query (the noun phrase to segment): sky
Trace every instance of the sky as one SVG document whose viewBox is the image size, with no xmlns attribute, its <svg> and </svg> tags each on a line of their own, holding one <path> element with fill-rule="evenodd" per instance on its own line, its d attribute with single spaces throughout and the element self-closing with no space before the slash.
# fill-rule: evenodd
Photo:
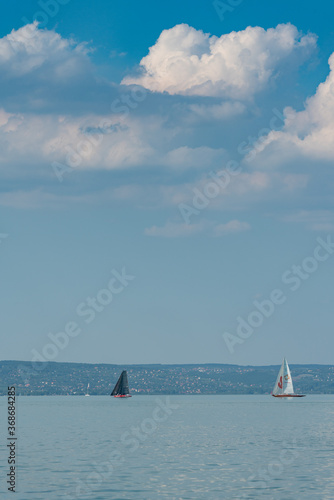
<svg viewBox="0 0 334 500">
<path fill-rule="evenodd" d="M 334 225 L 333 198 L 334 67 L 333 4 L 315 9 L 312 1 L 240 0 L 156 3 L 56 0 L 38 2 L 17 0 L 14 7 L 5 4 L 0 22 L 0 173 L 1 359 L 130 364 L 155 363 L 182 363 L 279 364 L 284 355 L 290 363 L 332 363 L 334 350 L 332 292 Z"/>
</svg>

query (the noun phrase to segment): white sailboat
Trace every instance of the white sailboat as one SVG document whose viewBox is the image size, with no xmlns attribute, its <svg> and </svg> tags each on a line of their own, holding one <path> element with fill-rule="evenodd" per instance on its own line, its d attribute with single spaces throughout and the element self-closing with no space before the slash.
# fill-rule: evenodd
<svg viewBox="0 0 334 500">
<path fill-rule="evenodd" d="M 291 398 L 292 397 L 303 397 L 306 395 L 300 395 L 294 393 L 293 385 L 290 370 L 288 364 L 285 358 L 284 358 L 272 393 L 272 396 L 282 398 L 287 397 Z"/>
<path fill-rule="evenodd" d="M 87 391 L 85 395 L 85 397 L 86 397 L 90 396 L 89 391 L 90 384 L 88 383 L 87 387 Z"/>
</svg>

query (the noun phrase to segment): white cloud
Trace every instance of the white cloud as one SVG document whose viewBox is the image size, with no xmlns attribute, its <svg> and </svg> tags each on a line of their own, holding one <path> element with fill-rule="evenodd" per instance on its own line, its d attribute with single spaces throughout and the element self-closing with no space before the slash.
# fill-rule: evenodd
<svg viewBox="0 0 334 500">
<path fill-rule="evenodd" d="M 248 230 L 252 227 L 248 223 L 237 220 L 232 220 L 224 224 L 217 224 L 204 219 L 203 219 L 198 222 L 190 224 L 182 223 L 176 223 L 168 221 L 164 226 L 153 226 L 150 228 L 145 229 L 145 234 L 149 236 L 162 237 L 169 238 L 186 237 L 201 233 L 205 233 L 209 236 L 213 236 L 217 237 Z"/>
<path fill-rule="evenodd" d="M 176 210 L 180 203 L 192 204 L 195 188 L 203 190 L 208 182 L 212 182 L 209 172 L 221 170 L 237 151 L 236 141 L 253 133 L 253 121 L 248 119 L 254 109 L 241 100 L 264 88 L 287 61 L 299 62 L 315 44 L 314 36 L 301 37 L 292 25 L 281 25 L 274 29 L 251 28 L 217 38 L 183 25 L 164 31 L 147 59 L 155 64 L 153 73 L 142 77 L 165 84 L 170 76 L 174 82 L 167 92 L 172 93 L 195 94 L 190 97 L 153 94 L 149 92 L 131 108 L 119 99 L 118 111 L 105 115 L 113 97 L 100 96 L 94 75 L 95 70 L 84 46 L 62 37 L 53 30 L 41 30 L 34 24 L 15 31 L 0 40 L 0 99 L 7 103 L 4 107 L 0 104 L 1 178 L 17 180 L 17 190 L 1 196 L 0 203 L 18 206 L 36 206 L 40 197 L 41 204 L 58 204 L 58 184 L 52 168 L 53 161 L 73 167 L 79 183 L 87 181 L 81 193 L 71 196 L 72 182 L 62 184 L 68 201 L 101 199 L 120 203 L 131 201 L 142 207 L 168 207 Z M 305 112 L 285 111 L 285 129 L 270 134 L 257 146 L 256 163 L 241 161 L 241 173 L 209 203 L 208 212 L 241 210 L 278 200 L 293 200 L 309 183 L 309 172 L 297 172 L 293 169 L 274 172 L 268 167 L 289 157 L 291 150 L 286 144 L 310 141 L 313 134 L 320 134 L 313 143 L 313 157 L 326 154 L 329 159 L 333 151 L 331 143 L 334 111 L 332 70 L 328 79 L 308 102 Z M 152 235 L 165 234 L 188 235 L 203 231 L 214 236 L 248 228 L 237 220 L 215 226 L 199 223 L 186 227 L 171 222 L 162 228 L 155 227 L 146 230 Z M 87 180 L 91 171 L 135 169 L 139 169 L 134 176 L 121 172 L 113 177 L 104 175 L 94 177 L 94 190 Z M 188 58 L 189 79 L 174 74 L 173 57 Z M 167 70 L 164 79 L 158 61 L 165 51 Z M 118 97 L 130 97 L 132 88 L 120 87 Z M 80 107 L 67 109 L 66 104 L 74 102 L 81 91 Z M 103 111 L 91 104 L 91 97 L 102 100 Z M 24 95 L 31 108 L 22 107 L 20 100 Z M 269 149 L 277 147 L 276 157 L 269 156 Z M 91 87 L 83 87 L 90 78 L 93 83 Z M 262 155 L 267 169 L 260 168 Z M 200 80 L 206 74 L 211 82 Z M 89 145 L 89 132 L 94 143 Z M 59 102 L 65 103 L 65 107 L 58 107 Z M 117 86 L 105 85 L 108 90 Z M 197 90 L 205 97 L 197 97 Z M 224 120 L 237 116 L 235 120 Z"/>
<path fill-rule="evenodd" d="M 0 160 L 0 164 L 8 167 L 12 164 L 18 164 L 28 158 L 29 164 L 40 165 L 48 165 L 50 174 L 52 162 L 58 162 L 78 170 L 97 169 L 110 169 L 128 167 L 145 163 L 152 155 L 153 151 L 146 141 L 139 122 L 135 120 L 129 122 L 129 126 L 118 124 L 117 117 L 87 116 L 79 118 L 48 115 L 39 116 L 30 114 L 25 116 L 0 113 L 0 143 L 2 143 L 2 154 Z M 86 129 L 97 127 L 96 133 L 87 134 Z M 106 124 L 102 129 L 97 128 L 99 124 Z"/>
<path fill-rule="evenodd" d="M 241 115 L 246 109 L 244 104 L 240 102 L 236 101 L 228 101 L 218 104 L 211 105 L 197 104 L 193 104 L 189 105 L 189 109 L 195 116 L 203 121 L 220 120 L 226 119 L 234 116 Z"/>
<path fill-rule="evenodd" d="M 222 163 L 226 157 L 225 149 L 215 149 L 203 146 L 201 147 L 191 148 L 187 146 L 183 146 L 169 151 L 161 161 L 161 163 L 167 166 L 180 169 L 191 168 L 200 168 L 205 169 L 209 166 L 220 161 Z"/>
<path fill-rule="evenodd" d="M 110 106 L 116 92 L 116 86 L 97 78 L 95 68 L 91 61 L 87 44 L 75 42 L 72 38 L 64 38 L 53 30 L 39 29 L 37 23 L 32 23 L 12 32 L 0 39 L 0 107 L 5 107 L 7 112 L 33 112 L 37 114 L 49 112 L 77 115 L 83 111 L 87 113 L 92 112 L 97 109 L 105 109 L 106 103 Z"/>
<path fill-rule="evenodd" d="M 315 94 L 307 100 L 303 111 L 297 112 L 290 108 L 286 108 L 284 112 L 286 117 L 283 131 L 271 131 L 258 148 L 256 162 L 263 164 L 280 165 L 284 162 L 300 159 L 329 161 L 334 159 L 334 149 L 333 145 L 334 127 L 334 52 L 329 59 L 330 72 L 325 82 L 319 85 Z"/>
<path fill-rule="evenodd" d="M 311 230 L 316 231 L 334 231 L 334 212 L 327 210 L 303 210 L 296 213 L 285 216 L 283 220 L 288 222 L 292 222 L 302 224 Z"/>
<path fill-rule="evenodd" d="M 316 45 L 316 36 L 310 35 L 301 36 L 296 27 L 290 24 L 282 24 L 266 30 L 260 27 L 248 27 L 242 31 L 225 34 L 220 37 L 213 36 L 191 27 L 186 24 L 181 24 L 162 32 L 155 45 L 150 48 L 148 55 L 141 60 L 142 73 L 138 76 L 124 78 L 123 83 L 128 84 L 138 84 L 155 92 L 166 92 L 173 94 L 228 97 L 234 99 L 248 99 L 267 86 L 269 81 L 277 76 L 278 72 L 282 69 L 282 62 L 286 65 L 289 60 L 293 59 L 297 67 Z"/>
<path fill-rule="evenodd" d="M 169 238 L 182 237 L 186 237 L 203 231 L 204 227 L 202 223 L 193 224 L 177 223 L 167 222 L 164 226 L 158 227 L 159 226 L 154 226 L 145 229 L 145 235 L 150 236 L 155 236 Z"/>
<path fill-rule="evenodd" d="M 215 236 L 222 236 L 233 233 L 236 233 L 249 230 L 251 227 L 248 223 L 237 220 L 232 220 L 227 223 L 218 225 L 214 228 L 214 232 Z"/>
<path fill-rule="evenodd" d="M 45 29 L 38 29 L 38 25 L 36 22 L 32 24 L 24 26 L 18 30 L 14 30 L 8 35 L 0 39 L 0 69 L 1 73 L 5 72 L 7 78 L 16 77 L 21 77 L 47 66 L 47 71 L 40 78 L 49 79 L 66 79 L 81 71 L 82 65 L 87 63 L 86 55 L 87 51 L 86 46 L 82 44 L 75 44 L 74 40 L 64 39 L 54 31 Z"/>
<path fill-rule="evenodd" d="M 8 122 L 12 115 L 13 114 L 7 113 L 6 114 L 5 110 L 0 108 L 0 127 L 7 125 Z"/>
<path fill-rule="evenodd" d="M 225 150 L 220 148 L 182 146 L 174 148 L 171 142 L 173 132 L 164 129 L 160 119 L 153 116 L 141 117 L 129 116 L 125 118 L 117 115 L 101 116 L 94 115 L 81 117 L 59 116 L 48 114 L 40 116 L 34 114 L 16 115 L 0 110 L 0 145 L 2 142 L 2 152 L 0 163 L 10 169 L 12 164 L 17 164 L 25 158 L 29 158 L 29 163 L 35 167 L 47 164 L 51 173 L 51 163 L 55 162 L 77 170 L 111 170 L 138 167 L 165 167 L 176 170 L 197 169 L 205 170 L 221 164 L 228 159 Z M 165 144 L 161 143 L 161 135 L 164 135 Z"/>
</svg>

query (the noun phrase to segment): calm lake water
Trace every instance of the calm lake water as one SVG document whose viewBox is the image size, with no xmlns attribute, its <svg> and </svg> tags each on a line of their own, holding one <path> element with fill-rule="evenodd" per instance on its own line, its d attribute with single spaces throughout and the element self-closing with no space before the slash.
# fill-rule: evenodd
<svg viewBox="0 0 334 500">
<path fill-rule="evenodd" d="M 104 397 L 21 397 L 18 401 L 18 444 L 17 453 L 18 469 L 17 494 L 8 494 L 5 477 L 8 471 L 6 441 L 6 397 L 0 398 L 1 422 L 1 477 L 0 498 L 21 500 L 86 499 L 103 500 L 214 499 L 334 499 L 334 396 L 310 396 L 297 400 L 278 400 L 268 396 L 172 396 L 167 401 L 165 396 L 136 396 L 126 400 Z"/>
</svg>

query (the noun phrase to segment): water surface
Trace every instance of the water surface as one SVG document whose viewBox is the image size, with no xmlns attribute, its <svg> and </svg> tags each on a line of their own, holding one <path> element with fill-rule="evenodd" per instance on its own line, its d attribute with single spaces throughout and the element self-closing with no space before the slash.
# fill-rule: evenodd
<svg viewBox="0 0 334 500">
<path fill-rule="evenodd" d="M 253 499 L 334 499 L 334 396 L 310 396 L 296 400 L 280 400 L 267 396 L 171 396 L 166 410 L 166 396 L 137 396 L 126 400 L 104 397 L 20 397 L 18 403 L 18 493 L 8 495 L 5 476 L 8 470 L 6 462 L 6 398 L 0 398 L 1 422 L 1 498 L 23 500 L 89 499 L 100 500 L 137 500 L 174 499 L 178 500 Z"/>
</svg>

